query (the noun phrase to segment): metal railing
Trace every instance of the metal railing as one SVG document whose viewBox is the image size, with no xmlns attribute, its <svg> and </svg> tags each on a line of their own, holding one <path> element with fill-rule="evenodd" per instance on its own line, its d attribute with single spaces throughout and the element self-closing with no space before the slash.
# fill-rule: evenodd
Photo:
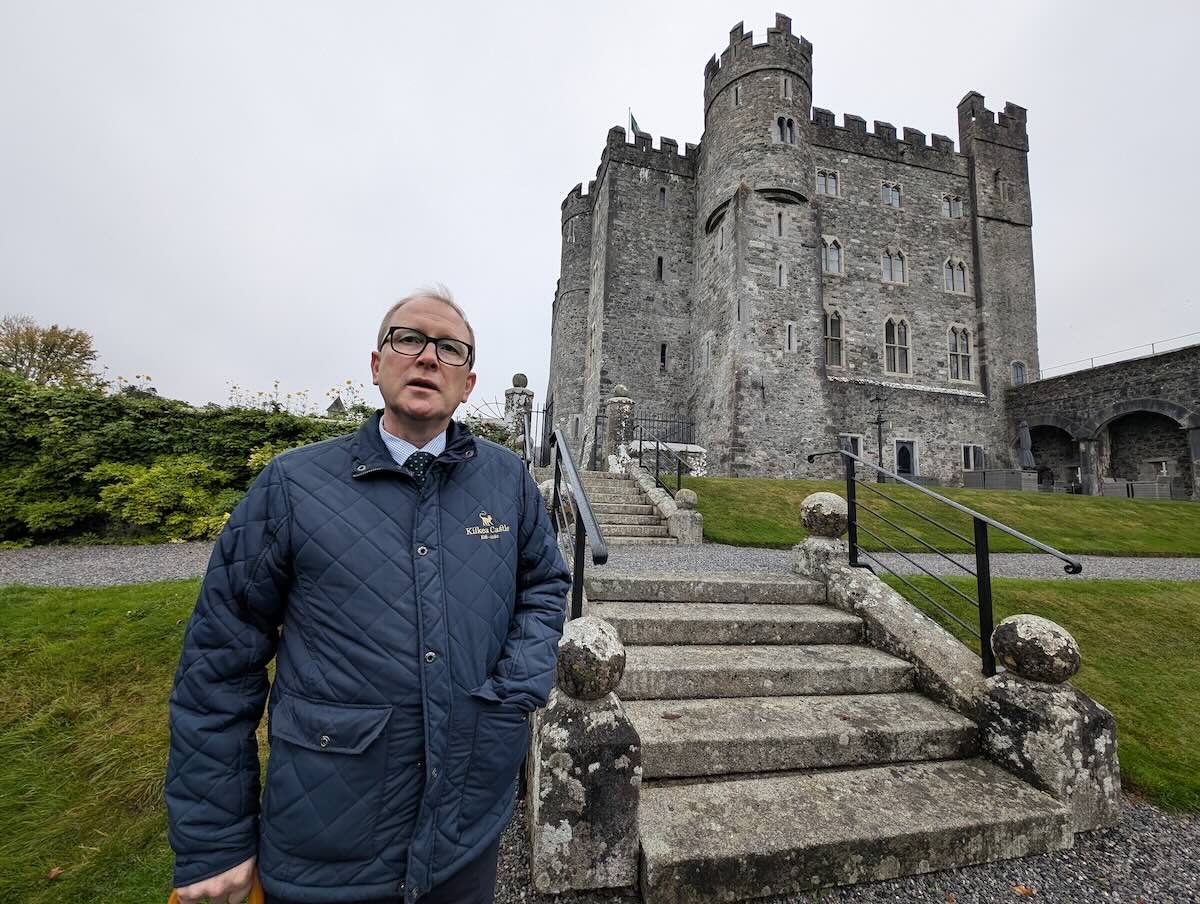
<svg viewBox="0 0 1200 904">
<path fill-rule="evenodd" d="M 586 546 L 590 545 L 592 564 L 603 565 L 608 559 L 607 546 L 590 504 L 565 436 L 561 430 L 555 430 L 551 438 L 554 464 L 553 491 L 551 506 L 551 517 L 557 537 L 568 531 L 573 531 L 573 542 L 569 548 L 572 577 L 571 603 L 568 618 L 581 617 L 586 559 Z"/>
<path fill-rule="evenodd" d="M 922 597 L 940 612 L 979 640 L 983 674 L 990 677 L 997 673 L 990 640 L 994 626 L 989 537 L 989 528 L 993 528 L 1064 562 L 1067 574 L 1079 574 L 1083 569 L 1079 560 L 976 511 L 870 462 L 846 449 L 812 454 L 806 458 L 811 463 L 821 456 L 841 455 L 845 466 L 848 526 L 849 564 L 854 567 L 873 568 L 859 558 L 864 557 L 890 573 L 908 588 Z M 978 610 L 978 629 L 968 624 L 860 544 L 857 537 L 861 531 L 935 581 L 952 594 Z M 933 544 L 858 500 L 857 495 L 860 487 L 904 510 L 968 546 L 974 552 L 975 566 L 973 570 Z M 866 513 L 975 578 L 976 594 L 974 598 L 948 582 L 899 549 L 862 521 L 861 513 Z M 863 481 L 857 474 L 857 466 L 862 466 L 879 476 L 884 476 L 971 518 L 973 526 L 973 537 L 969 538 L 938 520 L 889 495 L 879 488 L 886 484 Z"/>
<path fill-rule="evenodd" d="M 638 445 L 637 456 L 640 467 L 646 468 L 645 453 L 647 442 L 652 442 L 654 446 L 654 455 L 652 472 L 656 485 L 664 490 L 673 498 L 676 492 L 682 488 L 682 478 L 685 473 L 691 474 L 691 467 L 661 440 L 652 434 L 644 426 L 640 425 L 635 426 L 634 435 Z M 661 462 L 663 457 L 674 462 L 675 480 L 675 490 L 661 480 Z"/>
</svg>

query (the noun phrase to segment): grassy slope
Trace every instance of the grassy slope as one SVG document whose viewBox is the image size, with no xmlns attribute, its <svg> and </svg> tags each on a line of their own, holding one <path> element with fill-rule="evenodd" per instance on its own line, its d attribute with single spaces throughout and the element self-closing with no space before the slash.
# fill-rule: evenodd
<svg viewBox="0 0 1200 904">
<path fill-rule="evenodd" d="M 1112 711 L 1117 719 L 1119 754 L 1125 782 L 1140 789 L 1159 804 L 1175 809 L 1200 811 L 1200 721 L 1194 717 L 1200 710 L 1200 582 L 1167 582 L 997 579 L 993 584 L 996 619 L 1023 612 L 1041 615 L 1068 628 L 1080 644 L 1084 663 L 1073 683 Z M 905 577 L 971 625 L 977 623 L 976 611 L 927 577 Z M 978 651 L 978 642 L 920 598 L 920 607 Z M 961 590 L 974 595 L 973 584 L 955 579 Z M 887 580 L 902 593 L 907 591 L 891 576 Z"/>
<path fill-rule="evenodd" d="M 1157 502 L 1020 492 L 1008 492 L 937 488 L 940 493 L 1065 552 L 1122 556 L 1200 556 L 1200 505 L 1181 502 Z M 686 485 L 697 492 L 707 540 L 735 545 L 786 548 L 801 540 L 805 534 L 798 520 L 800 502 L 812 492 L 829 491 L 845 496 L 845 482 L 710 477 L 686 479 Z M 966 545 L 860 486 L 859 501 L 941 549 L 968 551 Z M 969 518 L 905 486 L 888 485 L 879 488 L 898 500 L 947 524 L 966 537 L 972 536 Z M 904 551 L 923 551 L 923 547 L 863 512 L 860 522 Z M 994 530 L 990 531 L 993 551 L 1032 551 L 1022 543 Z M 868 549 L 885 548 L 863 532 L 859 540 Z"/>
<path fill-rule="evenodd" d="M 0 589 L 0 764 L 0 902 L 28 904 L 86 900 L 91 904 L 142 904 L 164 900 L 170 881 L 171 854 L 166 843 L 161 796 L 167 744 L 165 704 L 186 620 L 195 597 L 197 581 L 101 589 Z M 1200 811 L 1200 725 L 1190 716 L 1200 709 L 1200 583 L 997 581 L 998 612 L 1034 611 L 1067 625 L 1080 640 L 1086 661 L 1077 683 L 1117 714 L 1124 774 L 1161 804 Z M 65 869 L 53 883 L 45 877 L 53 866 Z"/>
<path fill-rule="evenodd" d="M 92 904 L 127 904 L 165 901 L 170 885 L 171 858 L 165 835 L 162 790 L 167 744 L 165 706 L 186 620 L 195 599 L 198 581 L 102 589 L 0 589 L 0 732 L 0 872 L 0 901 L 27 904 L 85 900 Z M 55 866 L 64 873 L 51 883 L 45 876 Z"/>
</svg>

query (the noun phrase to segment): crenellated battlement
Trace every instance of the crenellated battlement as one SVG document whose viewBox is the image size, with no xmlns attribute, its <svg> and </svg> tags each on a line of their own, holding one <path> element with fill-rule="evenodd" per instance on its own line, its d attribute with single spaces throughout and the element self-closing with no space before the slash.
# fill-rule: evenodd
<svg viewBox="0 0 1200 904">
<path fill-rule="evenodd" d="M 1002 112 L 996 113 L 986 107 L 985 97 L 978 92 L 971 91 L 958 104 L 959 133 L 960 143 L 964 145 L 970 140 L 982 140 L 1025 151 L 1029 149 L 1027 129 L 1027 109 L 1007 101 Z"/>
<path fill-rule="evenodd" d="M 766 43 L 755 43 L 753 32 L 745 32 L 743 23 L 739 22 L 731 31 L 729 43 L 719 57 L 714 53 L 704 68 L 705 88 L 705 110 L 707 111 L 713 99 L 732 81 L 752 71 L 763 69 L 778 69 L 792 72 L 803 79 L 811 95 L 812 44 L 804 38 L 793 34 L 791 18 L 777 12 L 775 27 L 768 29 Z"/>
<path fill-rule="evenodd" d="M 580 214 L 590 214 L 595 200 L 595 181 L 590 179 L 585 192 L 582 183 L 576 184 L 565 197 L 561 205 L 562 214 L 561 218 L 564 223 L 571 218 Z"/>
<path fill-rule="evenodd" d="M 692 178 L 694 174 L 698 145 L 685 143 L 684 154 L 680 154 L 678 142 L 672 138 L 660 137 L 658 149 L 653 148 L 653 136 L 644 132 L 635 133 L 633 142 L 626 142 L 626 129 L 616 126 L 609 130 L 600 166 L 602 171 L 606 162 L 611 161 L 639 166 L 656 168 L 676 175 Z"/>
<path fill-rule="evenodd" d="M 909 127 L 903 127 L 902 136 L 898 136 L 896 127 L 890 123 L 876 120 L 869 132 L 865 118 L 852 114 L 843 114 L 843 126 L 836 125 L 834 112 L 814 106 L 811 124 L 811 144 L 906 163 L 918 163 L 929 168 L 966 175 L 965 158 L 956 152 L 953 140 L 947 136 L 934 133 L 929 144 L 925 132 Z"/>
</svg>

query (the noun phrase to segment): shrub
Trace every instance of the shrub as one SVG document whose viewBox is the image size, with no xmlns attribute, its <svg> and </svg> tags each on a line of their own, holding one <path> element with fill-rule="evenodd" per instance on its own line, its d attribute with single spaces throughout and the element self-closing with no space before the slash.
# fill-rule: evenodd
<svg viewBox="0 0 1200 904">
<path fill-rule="evenodd" d="M 224 488 L 230 476 L 198 455 L 182 455 L 161 458 L 150 467 L 118 463 L 105 463 L 92 468 L 87 478 L 101 485 L 99 506 L 110 515 L 147 531 L 151 537 L 174 540 L 207 539 L 216 535 L 228 514 L 217 510 L 221 503 L 231 501 Z"/>
</svg>

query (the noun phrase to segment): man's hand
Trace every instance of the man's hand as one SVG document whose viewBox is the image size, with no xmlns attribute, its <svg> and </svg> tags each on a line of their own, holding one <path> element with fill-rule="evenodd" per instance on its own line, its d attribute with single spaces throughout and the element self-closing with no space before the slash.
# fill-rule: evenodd
<svg viewBox="0 0 1200 904">
<path fill-rule="evenodd" d="M 197 883 L 176 889 L 180 904 L 201 904 L 206 901 L 210 904 L 243 904 L 249 896 L 252 886 L 256 860 L 252 857 L 231 869 Z"/>
</svg>

